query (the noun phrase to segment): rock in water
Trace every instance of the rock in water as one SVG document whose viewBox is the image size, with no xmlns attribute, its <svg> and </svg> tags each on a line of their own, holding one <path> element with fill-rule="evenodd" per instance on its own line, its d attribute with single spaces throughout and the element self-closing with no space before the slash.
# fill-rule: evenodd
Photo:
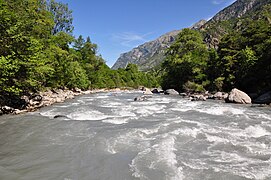
<svg viewBox="0 0 271 180">
<path fill-rule="evenodd" d="M 144 94 L 147 95 L 152 95 L 153 94 L 150 89 L 146 88 L 145 89 Z"/>
<path fill-rule="evenodd" d="M 254 100 L 254 103 L 259 104 L 270 104 L 271 102 L 271 91 L 268 92 L 262 95 Z"/>
<path fill-rule="evenodd" d="M 205 101 L 208 99 L 203 95 L 194 95 L 190 97 L 190 100 L 193 101 Z"/>
<path fill-rule="evenodd" d="M 63 115 L 56 115 L 53 117 L 54 119 L 59 118 L 69 118 L 67 116 Z"/>
<path fill-rule="evenodd" d="M 137 96 L 139 97 L 135 97 L 134 100 L 135 101 L 145 101 L 146 100 L 145 96 Z"/>
<path fill-rule="evenodd" d="M 163 90 L 158 88 L 154 88 L 154 90 L 153 88 L 151 92 L 155 94 L 165 93 L 164 92 Z"/>
<path fill-rule="evenodd" d="M 16 110 L 13 108 L 8 106 L 4 106 L 2 107 L 1 108 L 1 112 L 4 114 L 9 114 L 14 112 Z"/>
<path fill-rule="evenodd" d="M 233 89 L 232 90 L 229 95 L 225 100 L 225 102 L 230 103 L 246 104 L 251 104 L 251 99 L 246 93 L 235 88 Z"/>
<path fill-rule="evenodd" d="M 165 91 L 165 94 L 168 95 L 179 95 L 179 91 L 178 93 L 177 91 L 173 89 L 169 89 Z"/>
</svg>

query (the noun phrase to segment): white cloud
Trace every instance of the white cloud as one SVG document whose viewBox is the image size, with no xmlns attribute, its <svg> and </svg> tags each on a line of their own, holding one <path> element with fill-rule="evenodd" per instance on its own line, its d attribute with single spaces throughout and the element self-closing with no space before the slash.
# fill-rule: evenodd
<svg viewBox="0 0 271 180">
<path fill-rule="evenodd" d="M 226 4 L 229 5 L 236 1 L 237 0 L 214 0 L 211 2 L 215 5 L 219 5 L 224 3 L 228 3 Z"/>
<path fill-rule="evenodd" d="M 143 43 L 149 41 L 147 38 L 148 35 L 153 34 L 151 33 L 142 34 L 131 32 L 125 32 L 121 33 L 115 34 L 112 35 L 112 39 L 117 42 L 124 46 L 128 47 L 132 47 L 136 45 L 137 44 Z"/>
</svg>

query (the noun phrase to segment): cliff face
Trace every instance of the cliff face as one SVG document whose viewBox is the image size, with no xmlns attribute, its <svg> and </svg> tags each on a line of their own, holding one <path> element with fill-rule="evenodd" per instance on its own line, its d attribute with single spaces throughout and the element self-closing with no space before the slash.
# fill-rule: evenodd
<svg viewBox="0 0 271 180">
<path fill-rule="evenodd" d="M 219 12 L 211 19 L 207 23 L 204 19 L 189 28 L 199 30 L 205 35 L 205 41 L 208 46 L 213 48 L 217 48 L 221 37 L 231 31 L 235 30 L 238 19 L 245 16 L 249 16 L 252 18 L 255 14 L 253 13 L 259 10 L 264 6 L 271 3 L 271 0 L 237 0 L 236 2 Z M 122 54 L 118 59 L 112 68 L 112 69 L 125 68 L 129 62 L 130 63 L 137 64 L 141 70 L 148 70 L 160 64 L 163 60 L 165 56 L 166 49 L 172 44 L 181 30 L 176 30 L 163 35 L 154 41 L 148 42 L 135 48 L 129 52 Z"/>
<path fill-rule="evenodd" d="M 153 41 L 148 42 L 133 49 L 129 52 L 121 54 L 120 56 L 114 65 L 113 65 L 112 69 L 125 68 L 129 62 L 130 63 L 137 64 L 141 70 L 146 70 L 151 68 L 157 65 L 163 60 L 165 51 L 174 41 L 180 30 L 176 30 L 168 33 L 164 35 Z"/>
</svg>

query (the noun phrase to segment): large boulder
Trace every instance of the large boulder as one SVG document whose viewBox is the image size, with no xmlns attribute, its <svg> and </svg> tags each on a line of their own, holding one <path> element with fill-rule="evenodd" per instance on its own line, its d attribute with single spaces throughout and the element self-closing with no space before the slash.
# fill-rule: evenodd
<svg viewBox="0 0 271 180">
<path fill-rule="evenodd" d="M 246 104 L 251 104 L 251 98 L 244 92 L 235 88 L 233 89 L 232 90 L 229 95 L 225 100 L 227 103 L 231 103 Z"/>
<path fill-rule="evenodd" d="M 214 99 L 221 100 L 224 98 L 223 95 L 223 93 L 222 92 L 218 92 L 214 94 Z"/>
<path fill-rule="evenodd" d="M 175 91 L 177 90 L 171 89 L 167 89 L 164 94 L 167 95 L 179 95 L 179 92 Z"/>
<path fill-rule="evenodd" d="M 271 91 L 268 92 L 260 96 L 253 101 L 253 103 L 260 104 L 270 104 L 271 102 Z"/>
</svg>

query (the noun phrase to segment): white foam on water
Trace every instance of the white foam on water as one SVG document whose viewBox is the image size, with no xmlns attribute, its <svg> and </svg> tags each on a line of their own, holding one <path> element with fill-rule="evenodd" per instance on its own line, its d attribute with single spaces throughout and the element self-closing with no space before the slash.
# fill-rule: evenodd
<svg viewBox="0 0 271 180">
<path fill-rule="evenodd" d="M 119 107 L 123 105 L 122 103 L 116 102 L 109 102 L 106 104 L 101 106 L 104 107 L 109 107 L 110 108 L 115 107 Z"/>
<path fill-rule="evenodd" d="M 170 132 L 170 134 L 177 135 L 188 136 L 192 136 L 190 137 L 196 138 L 196 137 L 201 131 L 200 129 L 192 128 L 193 129 L 185 127 L 184 128 L 180 128 Z"/>
<path fill-rule="evenodd" d="M 186 112 L 188 111 L 197 109 L 197 108 L 200 104 L 200 102 L 190 101 L 184 100 L 180 100 L 182 101 L 178 101 L 176 105 L 172 108 L 171 109 L 171 110 L 176 111 L 182 112 Z"/>
<path fill-rule="evenodd" d="M 102 120 L 102 122 L 106 123 L 117 124 L 117 125 L 124 124 L 128 123 L 129 119 L 125 119 L 115 118 L 111 118 L 113 119 Z"/>
<path fill-rule="evenodd" d="M 98 95 L 100 96 L 96 96 L 95 99 L 105 99 L 109 97 L 109 95 Z"/>
<path fill-rule="evenodd" d="M 87 120 L 102 120 L 107 118 L 111 116 L 105 115 L 104 113 L 94 110 L 90 110 L 92 111 L 80 111 L 73 113 L 69 114 L 67 117 L 73 120 L 82 120 L 80 121 Z"/>
<path fill-rule="evenodd" d="M 215 107 L 211 107 L 202 109 L 197 109 L 198 112 L 199 110 L 199 112 L 208 114 L 213 115 L 228 115 L 226 114 L 233 115 L 244 115 L 245 110 L 244 109 L 240 109 L 231 107 L 219 106 L 213 106 Z"/>
<path fill-rule="evenodd" d="M 154 111 L 152 111 L 142 108 L 139 109 L 138 110 L 137 108 L 136 113 L 141 114 L 141 116 L 147 116 L 155 114 L 154 113 Z"/>
<path fill-rule="evenodd" d="M 136 107 L 136 113 L 141 114 L 141 116 L 145 116 L 152 115 L 158 113 L 164 113 L 165 111 L 166 106 L 164 105 L 154 105 L 152 106 L 146 106 Z"/>
<path fill-rule="evenodd" d="M 155 105 L 156 103 L 152 101 L 133 101 L 132 104 L 140 106 L 140 107 L 145 106 Z"/>
<path fill-rule="evenodd" d="M 147 180 L 148 179 L 150 179 L 145 176 L 143 171 L 141 171 L 140 167 L 139 169 L 139 164 L 145 159 L 147 158 L 144 158 L 149 156 L 147 155 L 151 153 L 151 149 L 150 148 L 146 148 L 146 149 L 138 153 L 136 157 L 132 160 L 131 164 L 129 165 L 132 172 L 134 173 L 131 175 L 137 178 L 143 179 Z"/>
<path fill-rule="evenodd" d="M 127 132 L 120 133 L 116 136 L 114 136 L 110 138 L 107 140 L 108 152 L 112 152 L 114 151 L 115 153 L 125 151 L 127 151 L 127 149 L 131 149 L 134 151 L 142 151 L 146 149 L 146 147 L 148 147 L 150 146 L 149 141 L 152 140 L 153 140 L 153 138 L 149 138 L 145 136 L 147 135 L 143 133 L 139 130 L 141 129 L 134 129 Z"/>
<path fill-rule="evenodd" d="M 235 153 L 231 152 L 231 153 L 220 151 L 216 151 L 211 154 L 213 161 L 219 163 L 214 166 L 211 166 L 212 170 L 213 168 L 215 172 L 224 172 L 237 175 L 241 177 L 244 177 L 250 179 L 254 179 L 263 180 L 270 176 L 271 174 L 271 162 L 270 160 L 266 161 L 262 161 L 258 159 L 255 159 L 243 157 Z M 265 166 L 268 165 L 269 163 L 269 166 Z M 265 164 L 267 165 L 262 165 Z"/>
<path fill-rule="evenodd" d="M 267 130 L 262 127 L 258 125 L 254 126 L 250 126 L 245 129 L 245 132 L 248 137 L 254 137 L 256 138 L 261 137 L 267 135 L 271 135 L 271 133 L 267 131 Z"/>
<path fill-rule="evenodd" d="M 158 98 L 154 99 L 154 102 L 160 104 L 168 104 L 172 102 L 173 100 L 168 98 L 162 97 L 164 98 Z"/>
<path fill-rule="evenodd" d="M 76 103 L 72 103 L 72 105 L 77 106 L 81 104 L 78 102 L 74 102 Z"/>
<path fill-rule="evenodd" d="M 223 138 L 216 136 L 205 134 L 206 137 L 208 142 L 221 143 L 228 143 L 231 141 L 229 139 Z"/>
<path fill-rule="evenodd" d="M 137 154 L 137 155 L 132 161 L 130 165 L 130 168 L 133 173 L 132 175 L 137 178 L 142 179 L 153 179 L 147 175 L 153 174 L 151 172 L 155 173 L 156 171 L 162 173 L 160 178 L 162 179 L 173 180 L 180 180 L 184 178 L 183 171 L 182 167 L 178 167 L 177 157 L 176 156 L 175 152 L 176 150 L 174 146 L 175 146 L 175 138 L 176 137 L 165 134 L 161 137 L 164 139 L 159 140 L 158 144 L 156 144 L 152 146 L 148 146 L 143 150 Z"/>
<path fill-rule="evenodd" d="M 271 120 L 271 116 L 266 114 L 259 114 L 259 118 L 268 119 L 266 120 Z"/>
<path fill-rule="evenodd" d="M 160 142 L 160 143 L 153 146 L 152 147 L 157 155 L 157 162 L 153 164 L 153 168 L 155 168 L 161 166 L 162 168 L 166 168 L 167 171 L 165 172 L 166 176 L 166 179 L 177 180 L 183 179 L 184 178 L 183 171 L 182 167 L 178 167 L 177 157 L 175 153 L 176 149 L 174 146 L 175 146 L 175 137 L 173 136 L 168 136 Z"/>
<path fill-rule="evenodd" d="M 136 117 L 136 115 L 133 111 L 134 109 L 135 108 L 131 106 L 128 106 L 120 108 L 116 109 L 112 109 L 112 111 L 114 114 L 114 116 L 121 117 Z"/>
<path fill-rule="evenodd" d="M 143 133 L 146 135 L 151 135 L 157 133 L 158 133 L 158 132 L 160 128 L 160 126 L 153 128 L 149 129 L 151 128 L 147 129 L 138 129 L 138 132 Z"/>
<path fill-rule="evenodd" d="M 54 119 L 52 118 L 60 113 L 55 112 L 53 108 L 52 110 L 50 110 L 43 112 L 38 113 L 43 116 L 48 117 L 51 119 Z"/>
</svg>

